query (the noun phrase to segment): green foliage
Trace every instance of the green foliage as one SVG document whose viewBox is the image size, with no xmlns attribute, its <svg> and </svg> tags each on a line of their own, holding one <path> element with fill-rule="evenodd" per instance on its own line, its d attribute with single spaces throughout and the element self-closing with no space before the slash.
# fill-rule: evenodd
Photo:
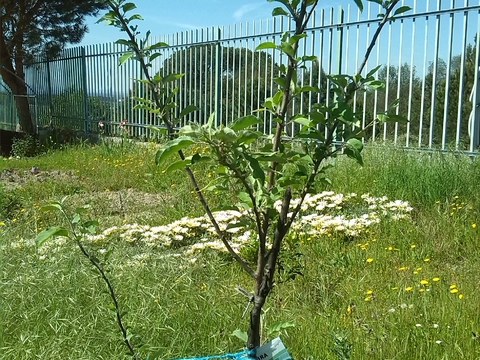
<svg viewBox="0 0 480 360">
<path fill-rule="evenodd" d="M 16 195 L 6 191 L 0 182 L 0 221 L 7 220 L 7 219 L 11 220 L 15 217 L 15 213 L 21 208 L 22 204 L 21 199 Z"/>
<path fill-rule="evenodd" d="M 353 344 L 349 341 L 348 337 L 345 333 L 337 332 L 332 334 L 333 344 L 332 351 L 336 356 L 337 360 L 347 360 L 351 359 L 352 349 L 353 351 Z"/>
<path fill-rule="evenodd" d="M 105 6 L 104 2 L 93 0 L 65 1 L 58 1 L 42 0 L 33 2 L 29 0 L 3 0 L 1 4 L 2 11 L 0 15 L 1 29 L 0 57 L 1 63 L 0 74 L 7 85 L 17 96 L 15 100 L 18 112 L 19 122 L 24 132 L 34 134 L 34 126 L 27 97 L 25 97 L 28 93 L 25 81 L 24 67 L 33 61 L 34 57 L 39 55 L 54 58 L 69 43 L 74 44 L 80 42 L 87 29 L 84 23 L 87 16 L 94 15 Z"/>
<path fill-rule="evenodd" d="M 12 145 L 12 149 L 11 151 L 13 156 L 18 157 L 32 157 L 38 154 L 40 145 L 38 140 L 32 135 L 28 134 L 22 137 L 17 137 L 13 139 Z"/>
</svg>

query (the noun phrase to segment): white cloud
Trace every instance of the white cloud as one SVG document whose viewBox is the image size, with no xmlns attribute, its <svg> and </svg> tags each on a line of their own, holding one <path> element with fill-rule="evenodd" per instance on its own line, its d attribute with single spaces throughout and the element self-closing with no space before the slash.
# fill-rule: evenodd
<svg viewBox="0 0 480 360">
<path fill-rule="evenodd" d="M 234 12 L 233 15 L 235 21 L 239 21 L 243 19 L 245 15 L 253 11 L 254 11 L 262 6 L 262 4 L 258 2 L 254 3 L 251 3 L 243 5 Z"/>
</svg>

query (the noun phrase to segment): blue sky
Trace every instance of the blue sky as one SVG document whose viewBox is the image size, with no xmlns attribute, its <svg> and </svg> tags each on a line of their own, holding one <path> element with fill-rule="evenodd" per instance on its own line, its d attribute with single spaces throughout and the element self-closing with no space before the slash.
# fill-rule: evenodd
<svg viewBox="0 0 480 360">
<path fill-rule="evenodd" d="M 153 35 L 165 35 L 183 31 L 215 26 L 231 25 L 249 21 L 270 19 L 273 8 L 280 5 L 280 3 L 271 3 L 266 0 L 178 0 L 174 1 L 168 0 L 132 0 L 137 6 L 136 12 L 142 15 L 144 20 L 138 23 L 142 33 L 149 29 Z M 98 44 L 117 40 L 123 34 L 117 29 L 102 24 L 94 24 L 99 18 L 89 18 L 87 22 L 89 29 L 81 45 Z M 320 0 L 318 6 L 323 8 L 354 5 L 354 0 Z"/>
</svg>

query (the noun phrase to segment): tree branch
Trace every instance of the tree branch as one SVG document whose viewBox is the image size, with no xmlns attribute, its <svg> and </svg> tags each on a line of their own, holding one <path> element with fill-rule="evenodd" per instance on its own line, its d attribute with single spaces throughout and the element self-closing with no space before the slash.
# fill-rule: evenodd
<svg viewBox="0 0 480 360">
<path fill-rule="evenodd" d="M 367 49 L 366 53 L 362 62 L 357 72 L 359 74 L 363 71 L 364 67 L 365 67 L 371 52 L 373 49 L 379 36 L 381 31 L 384 26 L 389 20 L 389 15 L 400 0 L 393 0 L 391 4 L 386 8 L 386 12 L 375 33 Z"/>
</svg>

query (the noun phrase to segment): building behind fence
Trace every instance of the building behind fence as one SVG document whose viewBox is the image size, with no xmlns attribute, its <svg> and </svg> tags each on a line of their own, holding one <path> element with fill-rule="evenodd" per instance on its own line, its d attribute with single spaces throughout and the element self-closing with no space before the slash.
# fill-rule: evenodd
<svg viewBox="0 0 480 360">
<path fill-rule="evenodd" d="M 391 141 L 398 145 L 413 148 L 479 152 L 480 132 L 479 43 L 476 39 L 480 29 L 480 4 L 468 0 L 416 1 L 413 10 L 403 14 L 385 27 L 367 64 L 366 72 L 382 64 L 377 76 L 388 84 L 384 90 L 359 91 L 354 101 L 355 112 L 363 126 L 368 125 L 379 114 L 391 108 L 399 98 L 396 112 L 410 119 L 408 123 L 377 124 L 369 128 L 365 136 L 368 141 Z M 197 105 L 200 110 L 181 120 L 179 126 L 192 121 L 204 123 L 215 110 L 217 124 L 227 124 L 239 116 L 247 115 L 260 108 L 264 100 L 275 93 L 277 88 L 274 79 L 278 74 L 278 67 L 286 63 L 286 57 L 275 51 L 255 51 L 256 46 L 265 41 L 279 42 L 284 32 L 291 30 L 291 22 L 281 16 L 269 20 L 218 28 L 201 29 L 152 38 L 151 43 L 161 41 L 169 44 L 154 61 L 151 69 L 154 74 L 185 73 L 175 84 L 180 88 L 174 98 L 180 110 L 188 105 Z M 26 68 L 26 81 L 31 87 L 38 128 L 47 127 L 67 127 L 73 130 L 99 131 L 99 122 L 105 123 L 110 131 L 115 131 L 120 123 L 126 121 L 126 128 L 132 136 L 148 136 L 146 125 L 161 125 L 160 120 L 145 110 L 133 109 L 137 97 L 149 97 L 149 91 L 145 84 L 135 80 L 143 77 L 138 64 L 132 59 L 119 67 L 119 57 L 126 49 L 120 45 L 111 43 L 66 49 L 55 59 L 40 59 Z M 356 7 L 344 9 L 318 9 L 312 18 L 306 32 L 309 36 L 300 43 L 299 55 L 316 55 L 319 59 L 298 72 L 298 83 L 318 85 L 321 93 L 305 95 L 292 103 L 291 112 L 306 111 L 313 104 L 333 101 L 327 74 L 354 73 L 361 63 L 368 43 L 378 26 L 379 7 L 369 2 L 365 12 L 360 13 Z M 15 110 L 7 88 L 0 88 L 0 126 L 12 125 Z M 263 131 L 269 133 L 274 125 L 267 113 L 258 113 L 266 119 Z M 287 131 L 291 134 L 297 130 L 292 123 Z"/>
</svg>

